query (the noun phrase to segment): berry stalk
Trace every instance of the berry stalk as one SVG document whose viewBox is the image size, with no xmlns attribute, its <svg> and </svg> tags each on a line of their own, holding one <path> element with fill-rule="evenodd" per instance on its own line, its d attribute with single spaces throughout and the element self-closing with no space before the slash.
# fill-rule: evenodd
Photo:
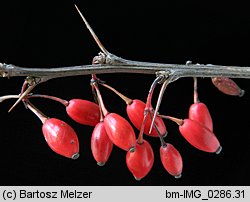
<svg viewBox="0 0 250 202">
<path fill-rule="evenodd" d="M 0 103 L 8 99 L 18 99 L 19 97 L 19 95 L 4 95 L 6 96 L 1 96 L 0 99 Z"/>
<path fill-rule="evenodd" d="M 154 123 L 158 112 L 160 107 L 161 102 L 165 91 L 169 83 L 171 83 L 173 79 L 173 77 L 167 77 L 167 79 L 165 74 L 165 76 L 161 75 L 163 76 L 162 80 L 166 79 L 165 80 L 164 83 L 162 85 L 158 98 L 157 103 L 156 105 L 154 114 L 150 128 L 149 133 L 151 133 L 153 126 Z"/>
<path fill-rule="evenodd" d="M 109 113 L 104 104 L 101 93 L 100 92 L 97 82 L 97 79 L 95 75 L 92 75 L 91 83 L 92 87 L 93 85 L 97 94 L 97 98 L 102 111 L 101 115 L 103 113 L 104 116 L 108 115 Z"/>
<path fill-rule="evenodd" d="M 25 103 L 28 109 L 29 109 L 40 119 L 42 123 L 46 123 L 44 122 L 49 118 L 45 115 L 38 109 L 28 100 L 26 100 Z"/>
<path fill-rule="evenodd" d="M 48 99 L 53 100 L 62 104 L 66 107 L 69 105 L 69 101 L 53 96 L 49 95 L 34 94 L 33 94 L 32 95 L 28 95 L 27 98 L 44 98 Z"/>
<path fill-rule="evenodd" d="M 121 93 L 117 91 L 117 90 L 110 86 L 104 83 L 100 82 L 101 85 L 107 88 L 112 91 L 116 94 L 123 100 L 124 100 L 124 102 L 128 105 L 132 104 L 133 100 L 127 97 Z"/>
<path fill-rule="evenodd" d="M 179 119 L 171 116 L 162 115 L 158 115 L 163 118 L 168 119 L 174 122 L 180 126 L 183 125 L 184 121 L 183 119 Z"/>
<path fill-rule="evenodd" d="M 200 102 L 198 96 L 198 88 L 197 81 L 197 77 L 193 77 L 194 81 L 194 102 L 195 104 Z"/>
</svg>

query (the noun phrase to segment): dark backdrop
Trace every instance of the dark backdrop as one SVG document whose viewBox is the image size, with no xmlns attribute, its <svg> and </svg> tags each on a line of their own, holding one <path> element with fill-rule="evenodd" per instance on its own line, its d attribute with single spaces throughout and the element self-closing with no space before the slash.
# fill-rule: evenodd
<svg viewBox="0 0 250 202">
<path fill-rule="evenodd" d="M 0 62 L 9 63 L 26 67 L 38 67 L 42 68 L 89 64 L 99 50 L 76 11 L 73 4 L 77 4 L 104 44 L 109 51 L 124 58 L 143 61 L 184 64 L 188 59 L 194 63 L 245 66 L 250 66 L 249 48 L 250 42 L 250 16 L 247 6 L 238 1 L 234 4 L 229 2 L 222 4 L 200 1 L 143 1 L 135 6 L 135 1 L 53 1 L 27 1 L 9 1 L 5 4 L 0 3 Z M 220 155 L 210 154 L 197 150 L 188 144 L 181 136 L 176 125 L 168 121 L 166 123 L 169 133 L 166 141 L 175 145 L 181 153 L 184 161 L 183 175 L 181 179 L 175 179 L 166 172 L 161 164 L 159 156 L 160 140 L 146 137 L 151 144 L 155 152 L 155 162 L 153 168 L 146 178 L 139 182 L 134 179 L 125 164 L 125 152 L 117 148 L 114 149 L 108 162 L 104 167 L 98 167 L 92 156 L 90 148 L 90 139 L 93 128 L 80 125 L 76 123 L 67 116 L 63 106 L 52 101 L 39 99 L 32 102 L 48 116 L 59 118 L 70 124 L 78 134 L 80 142 L 80 157 L 76 160 L 66 159 L 52 152 L 45 142 L 41 130 L 41 123 L 36 116 L 19 104 L 11 113 L 7 112 L 15 100 L 6 101 L 0 105 L 0 177 L 1 185 L 249 185 L 250 167 L 249 160 L 250 148 L 249 119 L 250 81 L 245 79 L 234 79 L 247 92 L 242 98 L 228 96 L 221 93 L 212 85 L 210 79 L 199 79 L 199 93 L 201 101 L 205 102 L 209 108 L 214 121 L 214 131 L 224 148 Z M 35 88 L 34 93 L 50 94 L 66 99 L 79 98 L 93 100 L 89 84 L 90 76 L 77 76 L 77 77 L 54 79 L 42 84 Z M 170 85 L 166 92 L 160 109 L 161 113 L 183 118 L 187 117 L 188 109 L 193 100 L 193 80 L 189 78 L 183 78 Z M 150 85 L 155 75 L 119 74 L 106 74 L 98 76 L 131 98 L 145 99 Z M 101 88 L 107 109 L 127 117 L 124 102 L 111 92 L 105 89 Z M 0 78 L 0 95 L 18 94 L 25 78 Z M 158 86 L 153 99 L 154 106 L 159 92 Z"/>
</svg>

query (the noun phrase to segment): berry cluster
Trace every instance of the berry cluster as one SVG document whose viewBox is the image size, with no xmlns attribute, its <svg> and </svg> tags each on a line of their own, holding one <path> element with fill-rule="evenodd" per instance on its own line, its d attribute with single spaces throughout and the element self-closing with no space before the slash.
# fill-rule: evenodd
<svg viewBox="0 0 250 202">
<path fill-rule="evenodd" d="M 154 110 L 151 104 L 152 96 L 155 88 L 157 84 L 163 82 L 164 76 L 158 76 L 153 82 L 149 91 L 146 103 L 138 99 L 130 99 L 119 92 L 99 79 L 93 73 L 91 81 L 91 85 L 94 98 L 96 102 L 80 99 L 72 99 L 68 101 L 53 96 L 36 94 L 27 94 L 30 87 L 26 80 L 23 86 L 20 95 L 12 96 L 4 96 L 0 97 L 0 102 L 6 99 L 13 98 L 21 98 L 26 107 L 39 117 L 42 123 L 42 132 L 48 145 L 54 152 L 67 158 L 76 159 L 79 157 L 79 143 L 77 134 L 72 127 L 60 119 L 54 118 L 50 118 L 45 115 L 29 101 L 34 98 L 45 98 L 54 100 L 62 104 L 66 107 L 66 113 L 75 121 L 80 124 L 94 127 L 91 138 L 91 148 L 93 156 L 99 166 L 103 166 L 108 160 L 114 146 L 118 147 L 126 152 L 126 162 L 128 169 L 137 181 L 143 178 L 151 171 L 154 161 L 154 152 L 149 142 L 143 138 L 143 134 L 160 139 L 160 147 L 159 152 L 161 161 L 163 166 L 168 173 L 176 178 L 181 177 L 183 167 L 183 163 L 181 153 L 171 143 L 165 142 L 164 138 L 167 136 L 167 129 L 163 120 L 164 118 L 173 121 L 179 125 L 179 130 L 182 136 L 193 146 L 201 151 L 219 154 L 222 148 L 216 136 L 213 131 L 213 122 L 207 106 L 203 103 L 199 101 L 197 89 L 197 78 L 194 78 L 194 103 L 190 106 L 189 111 L 188 118 L 184 119 L 179 119 L 171 116 L 161 115 Z M 106 87 L 115 93 L 126 102 L 126 109 L 128 120 L 116 113 L 110 113 L 106 108 L 99 89 L 99 85 Z M 245 93 L 229 78 L 218 78 L 212 78 L 212 83 L 223 93 L 231 95 L 241 96 Z M 133 126 L 140 131 L 138 136 L 135 135 Z M 156 114 L 156 118 L 152 122 L 154 114 Z"/>
</svg>

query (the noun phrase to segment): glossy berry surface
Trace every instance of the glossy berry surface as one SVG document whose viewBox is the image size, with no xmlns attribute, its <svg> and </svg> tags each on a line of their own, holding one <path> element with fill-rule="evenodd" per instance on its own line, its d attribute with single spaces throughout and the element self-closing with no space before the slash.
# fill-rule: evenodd
<svg viewBox="0 0 250 202">
<path fill-rule="evenodd" d="M 196 148 L 203 151 L 208 152 L 217 152 L 221 149 L 220 144 L 214 133 L 211 131 L 206 127 L 205 127 L 199 123 L 190 119 L 184 119 L 183 122 L 183 124 L 179 126 L 179 128 L 180 132 L 185 139 L 192 145 Z"/>
<path fill-rule="evenodd" d="M 117 146 L 122 149 L 127 151 L 135 147 L 136 143 L 136 137 L 134 131 L 132 127 L 126 119 L 115 113 L 110 113 L 104 117 L 104 123 L 105 129 L 111 141 Z"/>
<path fill-rule="evenodd" d="M 101 166 L 105 164 L 107 161 L 111 153 L 113 148 L 113 144 L 111 140 L 109 138 L 106 132 L 103 122 L 99 122 L 95 127 L 92 134 L 91 141 L 91 150 L 94 158 L 97 162 L 97 164 Z"/>
<path fill-rule="evenodd" d="M 177 178 L 181 177 L 181 175 L 183 167 L 183 161 L 181 156 L 179 152 L 172 144 L 168 143 L 164 146 L 161 146 L 160 149 L 160 155 L 161 161 L 164 167 L 168 173 L 176 177 Z"/>
<path fill-rule="evenodd" d="M 95 103 L 87 100 L 77 99 L 73 99 L 71 100 L 70 100 L 68 105 L 66 108 L 67 114 L 75 121 L 81 124 L 85 125 L 94 126 L 98 123 L 99 123 L 100 117 L 100 113 L 99 106 Z"/>
<path fill-rule="evenodd" d="M 146 104 L 140 100 L 134 99 L 132 103 L 128 105 L 127 106 L 126 110 L 129 118 L 133 125 L 139 130 L 140 130 L 143 121 L 144 115 L 144 110 L 146 106 Z M 154 122 L 158 129 L 161 135 L 164 136 L 167 132 L 166 126 L 161 117 L 157 116 L 156 117 L 155 122 Z M 151 121 L 150 114 L 148 114 L 147 117 L 145 126 L 144 131 L 145 134 L 155 137 L 158 137 L 158 134 L 155 128 L 152 129 L 151 134 L 149 134 L 150 127 L 151 125 Z"/>
<path fill-rule="evenodd" d="M 199 102 L 191 105 L 189 109 L 189 119 L 196 121 L 205 126 L 210 130 L 213 131 L 213 122 L 209 111 L 207 107 L 204 103 L 200 102 Z"/>
<path fill-rule="evenodd" d="M 132 152 L 128 151 L 126 157 L 126 163 L 128 168 L 135 178 L 135 179 L 139 180 L 143 178 L 148 174 L 152 167 L 154 162 L 154 154 L 152 148 L 149 143 L 145 140 L 144 139 L 142 144 L 136 144 L 136 148 L 134 152 Z"/>
<path fill-rule="evenodd" d="M 46 141 L 51 149 L 55 152 L 63 156 L 70 158 L 75 159 L 79 156 L 78 151 L 79 153 L 79 143 L 78 138 L 74 130 L 66 123 L 58 119 L 54 118 L 48 118 L 44 123 L 42 127 L 43 134 L 44 136 Z"/>
</svg>

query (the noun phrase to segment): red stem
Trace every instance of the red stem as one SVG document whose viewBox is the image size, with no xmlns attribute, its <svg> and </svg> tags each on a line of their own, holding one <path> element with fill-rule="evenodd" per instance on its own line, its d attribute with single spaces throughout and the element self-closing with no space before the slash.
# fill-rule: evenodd
<svg viewBox="0 0 250 202">
<path fill-rule="evenodd" d="M 183 119 L 179 119 L 174 117 L 163 115 L 158 115 L 162 118 L 168 119 L 176 123 L 180 126 L 183 125 L 184 121 Z"/>
<path fill-rule="evenodd" d="M 98 102 L 99 106 L 100 114 L 100 122 L 103 122 L 104 118 L 102 110 L 100 103 L 101 102 Z"/>
<path fill-rule="evenodd" d="M 193 77 L 194 81 L 194 102 L 195 104 L 200 102 L 198 96 L 198 88 L 197 81 L 197 77 Z"/>
<path fill-rule="evenodd" d="M 143 121 L 141 126 L 139 135 L 138 136 L 137 142 L 138 144 L 142 144 L 143 142 L 143 135 L 146 122 L 146 119 L 149 112 L 150 111 L 146 110 L 144 112 L 144 116 Z"/>
<path fill-rule="evenodd" d="M 151 85 L 149 92 L 147 97 L 146 108 L 152 108 L 152 103 L 151 105 L 152 101 L 152 96 L 156 86 L 158 82 L 160 82 L 163 78 L 163 76 L 158 76 L 153 82 Z"/>
<path fill-rule="evenodd" d="M 21 96 L 23 94 L 28 84 L 27 80 L 25 80 L 22 86 L 20 94 Z"/>
<path fill-rule="evenodd" d="M 157 77 L 153 82 L 150 88 L 147 98 L 146 107 L 145 105 L 144 114 L 143 121 L 141 126 L 140 131 L 137 142 L 140 144 L 144 143 L 143 142 L 143 136 L 146 120 L 147 117 L 149 112 L 152 111 L 152 104 L 151 106 L 152 97 L 154 90 L 157 84 L 162 78 L 163 77 Z"/>
<path fill-rule="evenodd" d="M 109 113 L 104 104 L 101 93 L 100 92 L 97 82 L 97 78 L 95 74 L 92 74 L 92 76 L 91 85 L 94 86 L 94 87 L 96 91 L 99 104 L 102 112 L 101 114 L 103 113 L 104 116 L 108 115 L 108 113 Z"/>
<path fill-rule="evenodd" d="M 153 126 L 156 130 L 161 143 L 161 145 L 163 148 L 166 147 L 166 144 L 163 138 L 165 137 L 163 136 L 162 136 L 155 123 L 153 123 Z M 150 117 L 152 122 L 152 112 L 150 112 Z"/>
<path fill-rule="evenodd" d="M 98 96 L 96 95 L 95 91 L 95 87 L 94 83 L 91 83 L 92 93 L 96 102 L 97 102 L 99 107 L 100 113 L 100 122 L 103 122 L 104 118 L 102 109 L 101 104 L 101 103 Z M 92 78 L 91 82 L 96 82 L 98 79 L 96 75 L 97 74 L 92 74 L 92 76 L 91 74 Z M 94 64 L 93 62 L 92 64 Z"/>
<path fill-rule="evenodd" d="M 54 96 L 46 95 L 36 94 L 31 95 L 27 96 L 27 98 L 44 98 L 53 100 L 58 102 L 62 104 L 66 107 L 70 104 L 69 103 L 67 100 L 64 100 L 60 98 Z"/>
<path fill-rule="evenodd" d="M 31 103 L 29 102 L 31 101 L 26 100 L 25 103 L 27 107 L 28 108 L 40 119 L 42 123 L 43 123 L 49 118 L 45 115 L 39 110 Z"/>
<path fill-rule="evenodd" d="M 129 105 L 133 103 L 133 100 L 127 97 L 121 93 L 117 91 L 117 90 L 110 86 L 104 83 L 100 83 L 101 85 L 109 89 L 115 93 L 122 99 L 126 102 L 127 105 Z"/>
</svg>

